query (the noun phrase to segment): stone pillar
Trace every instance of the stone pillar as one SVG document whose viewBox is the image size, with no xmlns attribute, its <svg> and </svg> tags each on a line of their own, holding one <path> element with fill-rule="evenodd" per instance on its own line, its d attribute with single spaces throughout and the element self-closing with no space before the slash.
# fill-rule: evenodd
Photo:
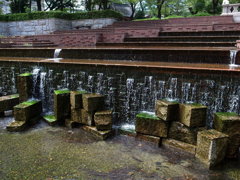
<svg viewBox="0 0 240 180">
<path fill-rule="evenodd" d="M 104 111 L 99 111 L 95 113 L 94 118 L 95 125 L 97 129 L 98 130 L 102 131 L 107 130 L 111 130 L 112 128 L 112 111 L 110 110 L 106 110 Z"/>
<path fill-rule="evenodd" d="M 206 130 L 198 132 L 197 139 L 197 144 L 196 157 L 201 161 L 206 164 L 210 169 L 219 163 L 224 159 L 226 152 L 228 140 L 228 135 L 222 133 L 213 129 L 209 130 Z"/>
<path fill-rule="evenodd" d="M 229 141 L 228 145 L 227 152 L 226 156 L 229 158 L 238 158 L 239 154 L 240 142 L 240 116 L 235 113 L 215 113 L 214 118 L 214 127 L 216 130 L 226 134 L 229 135 Z"/>
<path fill-rule="evenodd" d="M 17 78 L 17 84 L 19 95 L 19 101 L 22 102 L 26 101 L 30 98 L 32 97 L 33 84 L 32 75 L 31 73 L 23 73 L 25 74 L 20 74 Z"/>
<path fill-rule="evenodd" d="M 206 113 L 207 107 L 200 104 L 196 104 L 195 103 L 191 104 L 180 104 L 179 108 L 180 122 L 189 127 L 201 127 L 205 126 L 206 122 Z"/>
<path fill-rule="evenodd" d="M 54 93 L 54 114 L 57 121 L 63 124 L 66 118 L 68 118 L 70 115 L 70 110 L 71 112 L 70 105 L 70 91 L 68 90 L 55 90 Z"/>
<path fill-rule="evenodd" d="M 174 121 L 178 120 L 179 108 L 179 104 L 177 102 L 173 102 L 165 100 L 158 100 L 156 101 L 155 110 L 156 116 L 157 116 L 161 119 L 165 121 Z"/>
<path fill-rule="evenodd" d="M 13 107 L 17 105 L 18 103 L 19 105 L 19 95 L 17 94 L 13 94 L 15 95 L 12 95 L 0 97 L 0 117 L 1 115 L 4 116 L 4 111 L 11 110 L 13 110 Z"/>
</svg>

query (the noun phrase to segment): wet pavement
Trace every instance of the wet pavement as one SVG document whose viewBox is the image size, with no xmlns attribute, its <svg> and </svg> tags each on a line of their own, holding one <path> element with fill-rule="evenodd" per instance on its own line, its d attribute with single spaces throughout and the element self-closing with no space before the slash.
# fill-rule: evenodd
<svg viewBox="0 0 240 180">
<path fill-rule="evenodd" d="M 66 180 L 91 179 L 112 179 L 117 180 L 134 179 L 138 180 L 143 179 L 172 180 L 195 179 L 213 180 L 240 179 L 240 161 L 227 161 L 220 166 L 215 170 L 208 171 L 203 164 L 187 153 L 181 152 L 171 148 L 159 148 L 149 143 L 143 142 L 132 137 L 120 135 L 112 138 L 106 141 L 97 141 L 89 134 L 78 128 L 72 130 L 62 127 L 51 127 L 43 122 L 23 133 L 11 133 L 6 131 L 5 126 L 13 120 L 11 116 L 4 118 L 0 118 L 0 179 L 5 180 L 25 180 L 40 180 L 44 179 L 49 180 L 68 179 Z"/>
</svg>

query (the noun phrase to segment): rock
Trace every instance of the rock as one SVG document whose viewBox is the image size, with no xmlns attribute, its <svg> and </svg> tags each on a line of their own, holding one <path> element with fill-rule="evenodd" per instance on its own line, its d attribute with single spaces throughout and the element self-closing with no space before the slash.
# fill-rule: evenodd
<svg viewBox="0 0 240 180">
<path fill-rule="evenodd" d="M 54 93 L 54 114 L 58 122 L 59 121 L 60 123 L 64 123 L 65 118 L 68 118 L 70 115 L 70 110 L 71 112 L 70 105 L 70 91 L 68 90 L 55 90 Z"/>
<path fill-rule="evenodd" d="M 112 128 L 112 111 L 110 110 L 107 110 L 103 111 L 99 111 L 95 113 L 94 118 L 95 125 L 98 131 L 99 130 L 103 130 L 101 131 L 107 130 L 111 130 Z"/>
<path fill-rule="evenodd" d="M 156 116 L 157 116 L 161 119 L 165 121 L 174 121 L 178 120 L 179 108 L 179 104 L 177 102 L 173 102 L 165 100 L 158 100 L 156 101 L 155 110 Z"/>
<path fill-rule="evenodd" d="M 71 91 L 70 95 L 70 99 L 71 107 L 74 109 L 79 109 L 83 108 L 83 106 L 82 95 L 88 93 L 85 91 Z"/>
<path fill-rule="evenodd" d="M 73 122 L 82 123 L 82 115 L 81 112 L 82 114 L 82 109 L 75 109 L 71 107 L 71 119 Z"/>
<path fill-rule="evenodd" d="M 24 121 L 14 121 L 10 123 L 6 128 L 7 130 L 11 132 L 15 132 L 24 131 L 27 127 L 27 123 Z"/>
<path fill-rule="evenodd" d="M 207 107 L 200 104 L 180 104 L 179 107 L 180 122 L 189 127 L 201 127 L 205 126 L 206 117 L 206 113 Z"/>
<path fill-rule="evenodd" d="M 83 129 L 88 132 L 95 136 L 96 138 L 100 140 L 104 140 L 110 137 L 114 134 L 114 131 L 112 130 L 103 131 L 99 131 L 95 128 L 97 127 L 86 126 L 83 126 Z"/>
<path fill-rule="evenodd" d="M 136 138 L 141 140 L 150 142 L 154 144 L 159 147 L 161 143 L 161 137 L 152 136 L 148 135 L 140 134 L 142 133 L 137 133 L 136 136 Z"/>
<path fill-rule="evenodd" d="M 222 133 L 213 129 L 209 130 L 206 130 L 198 132 L 197 139 L 197 144 L 196 157 L 210 168 L 214 167 L 216 165 L 221 162 L 224 158 L 226 153 L 228 140 L 228 135 Z"/>
<path fill-rule="evenodd" d="M 32 97 L 33 82 L 32 78 L 32 74 L 30 73 L 23 73 L 25 74 L 20 74 L 17 78 L 17 87 L 19 95 L 19 101 L 22 102 L 26 101 L 30 98 Z"/>
<path fill-rule="evenodd" d="M 184 142 L 169 138 L 163 138 L 162 141 L 162 145 L 164 146 L 168 146 L 173 147 L 178 149 L 183 150 L 191 154 L 195 155 L 196 151 L 196 146 L 191 144 L 186 143 Z"/>
<path fill-rule="evenodd" d="M 227 155 L 225 155 L 229 158 L 238 158 L 239 154 L 240 142 L 240 116 L 235 113 L 215 113 L 214 118 L 214 129 L 216 129 L 216 130 L 226 134 L 229 135 L 229 141 L 227 151 Z"/>
<path fill-rule="evenodd" d="M 43 115 L 43 119 L 50 125 L 53 126 L 57 124 L 57 120 L 55 116 L 53 115 L 45 115 L 44 117 Z"/>
<path fill-rule="evenodd" d="M 70 129 L 71 129 L 75 126 L 73 125 L 77 122 L 75 122 L 70 119 L 65 119 L 65 126 Z"/>
<path fill-rule="evenodd" d="M 13 110 L 13 107 L 17 105 L 18 103 L 19 105 L 19 95 L 17 94 L 12 95 L 4 96 L 0 97 L 0 112 L 3 112 L 9 110 Z"/>
<path fill-rule="evenodd" d="M 104 96 L 97 94 L 83 94 L 83 109 L 89 112 L 93 112 L 97 111 L 105 109 L 104 108 Z"/>
<path fill-rule="evenodd" d="M 177 140 L 190 144 L 196 145 L 197 143 L 197 135 L 198 131 L 201 131 L 206 129 L 204 128 L 190 128 L 179 122 L 174 121 L 174 122 L 171 123 L 169 130 L 168 137 L 173 139 Z"/>
<path fill-rule="evenodd" d="M 120 128 L 121 129 L 118 129 L 119 134 L 125 135 L 133 137 L 136 137 L 136 132 L 134 131 L 133 130 Z"/>
<path fill-rule="evenodd" d="M 89 112 L 83 109 L 81 109 L 81 123 L 89 126 L 93 126 L 94 124 L 94 113 L 93 112 Z"/>
<path fill-rule="evenodd" d="M 14 107 L 14 115 L 15 121 L 20 121 L 29 122 L 33 122 L 30 120 L 34 120 L 34 118 L 40 116 L 40 115 L 42 112 L 42 105 L 41 101 L 35 100 L 31 100 L 33 101 L 26 101 Z"/>
<path fill-rule="evenodd" d="M 145 113 L 139 113 L 141 114 L 137 114 L 136 119 L 136 132 L 139 133 L 147 135 L 162 137 L 167 137 L 168 132 L 168 128 L 169 124 L 165 121 L 162 120 L 156 116 L 151 114 Z"/>
</svg>

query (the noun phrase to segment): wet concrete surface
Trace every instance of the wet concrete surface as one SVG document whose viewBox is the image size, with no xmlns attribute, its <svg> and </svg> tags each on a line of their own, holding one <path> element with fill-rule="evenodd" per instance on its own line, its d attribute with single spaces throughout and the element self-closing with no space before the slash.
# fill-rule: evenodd
<svg viewBox="0 0 240 180">
<path fill-rule="evenodd" d="M 114 137 L 106 141 L 97 141 L 89 134 L 78 128 L 70 130 L 63 127 L 51 127 L 42 122 L 25 132 L 19 133 L 11 133 L 6 131 L 5 126 L 14 119 L 10 116 L 4 118 L 0 118 L 0 179 L 5 180 L 25 180 L 40 180 L 44 179 L 51 180 L 65 179 L 69 180 L 88 179 L 111 179 L 118 180 L 127 179 L 131 180 L 148 179 L 167 180 L 200 179 L 213 180 L 240 179 L 240 161 L 227 161 L 221 165 L 215 170 L 208 171 L 204 165 L 197 160 L 192 155 L 170 148 L 159 148 L 151 144 L 137 140 L 132 137 L 120 135 Z"/>
</svg>

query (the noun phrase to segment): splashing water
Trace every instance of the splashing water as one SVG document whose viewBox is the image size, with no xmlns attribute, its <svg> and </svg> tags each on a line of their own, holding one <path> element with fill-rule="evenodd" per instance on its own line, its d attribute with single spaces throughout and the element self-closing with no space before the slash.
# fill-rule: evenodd
<svg viewBox="0 0 240 180">
<path fill-rule="evenodd" d="M 230 62 L 229 66 L 232 67 L 237 67 L 240 66 L 236 64 L 236 59 L 238 50 L 230 50 Z"/>
</svg>

